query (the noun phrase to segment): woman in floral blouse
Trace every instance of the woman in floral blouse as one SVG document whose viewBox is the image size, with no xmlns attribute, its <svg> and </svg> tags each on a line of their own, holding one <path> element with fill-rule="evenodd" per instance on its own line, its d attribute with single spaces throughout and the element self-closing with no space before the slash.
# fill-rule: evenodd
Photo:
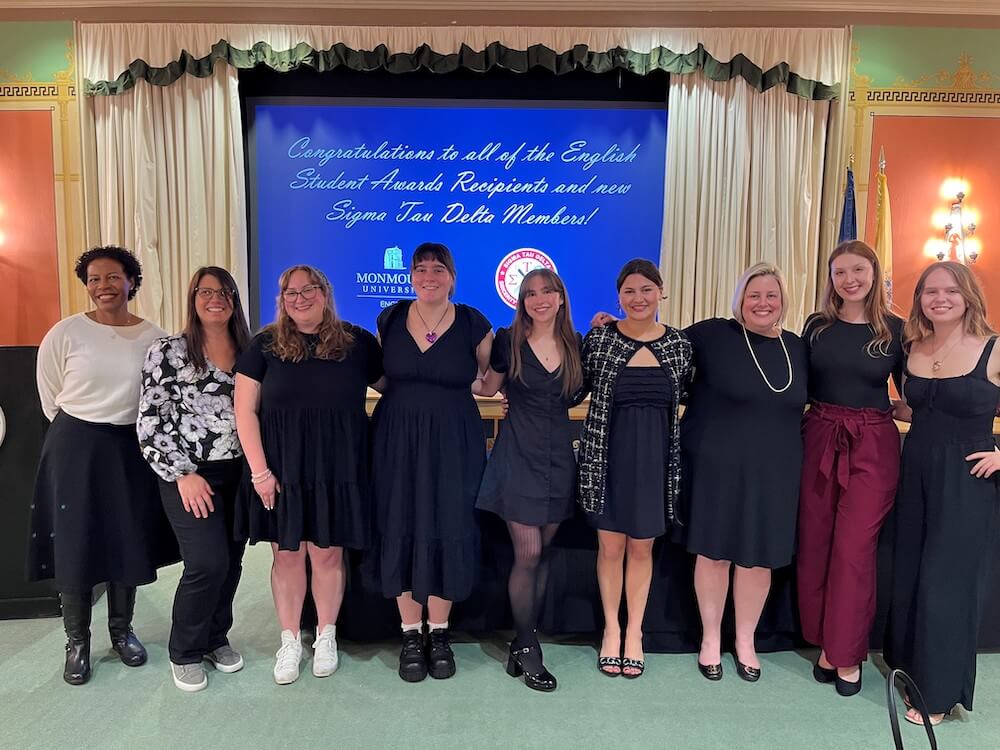
<svg viewBox="0 0 1000 750">
<path fill-rule="evenodd" d="M 241 655 L 229 646 L 227 635 L 232 623 L 232 603 L 241 572 L 244 542 L 234 542 L 235 499 L 240 480 L 242 451 L 236 433 L 233 399 L 235 361 L 250 341 L 249 331 L 234 279 L 225 269 L 212 266 L 199 268 L 189 284 L 187 322 L 182 334 L 161 339 L 150 347 L 145 361 L 137 431 L 143 456 L 159 477 L 162 503 L 179 543 L 185 567 L 174 600 L 169 649 L 173 681 L 180 690 L 192 692 L 207 688 L 207 676 L 202 663 L 205 658 L 220 672 L 236 672 L 244 666 Z"/>
</svg>

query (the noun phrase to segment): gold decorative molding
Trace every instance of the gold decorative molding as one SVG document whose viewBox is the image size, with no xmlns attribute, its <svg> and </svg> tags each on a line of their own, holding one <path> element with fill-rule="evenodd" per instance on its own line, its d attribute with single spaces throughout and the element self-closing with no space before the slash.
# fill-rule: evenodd
<svg viewBox="0 0 1000 750">
<path fill-rule="evenodd" d="M 994 89 L 1000 87 L 1000 76 L 990 71 L 976 71 L 973 67 L 973 58 L 969 53 L 964 52 L 959 56 L 958 67 L 954 70 L 941 70 L 934 74 L 925 75 L 913 80 L 907 80 L 901 76 L 897 77 L 890 88 L 918 88 L 929 87 L 948 90 L 965 90 Z"/>
<path fill-rule="evenodd" d="M 76 77 L 76 62 L 75 41 L 69 38 L 66 42 L 66 50 L 65 55 L 68 65 L 66 69 L 55 72 L 54 77 L 56 82 L 63 85 L 74 84 Z"/>
<path fill-rule="evenodd" d="M 857 73 L 857 68 L 861 61 L 860 54 L 860 43 L 853 41 L 851 49 L 851 89 L 862 88 L 869 88 L 872 84 L 872 77 L 868 75 L 861 75 Z M 853 96 L 853 90 L 851 95 Z"/>
<path fill-rule="evenodd" d="M 5 69 L 0 69 L 0 82 L 16 84 L 34 83 L 32 73 L 28 72 L 25 76 L 20 76 Z"/>
</svg>

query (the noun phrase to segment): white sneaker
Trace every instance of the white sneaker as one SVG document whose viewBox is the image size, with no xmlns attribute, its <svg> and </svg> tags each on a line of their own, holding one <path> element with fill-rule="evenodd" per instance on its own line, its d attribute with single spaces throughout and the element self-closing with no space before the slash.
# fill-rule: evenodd
<svg viewBox="0 0 1000 750">
<path fill-rule="evenodd" d="M 339 662 L 336 639 L 336 625 L 326 625 L 321 632 L 318 632 L 313 645 L 314 655 L 312 671 L 315 677 L 327 677 L 331 675 L 337 670 Z"/>
<path fill-rule="evenodd" d="M 299 666 L 302 656 L 302 647 L 300 634 L 294 634 L 289 630 L 282 630 L 281 635 L 281 646 L 276 654 L 276 661 L 273 673 L 275 682 L 280 685 L 294 683 L 299 678 Z"/>
</svg>

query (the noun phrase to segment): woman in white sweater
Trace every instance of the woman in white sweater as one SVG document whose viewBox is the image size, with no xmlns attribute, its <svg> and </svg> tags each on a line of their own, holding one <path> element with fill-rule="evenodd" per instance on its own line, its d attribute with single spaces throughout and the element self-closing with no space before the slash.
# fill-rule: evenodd
<svg viewBox="0 0 1000 750">
<path fill-rule="evenodd" d="M 54 579 L 61 599 L 67 641 L 64 681 L 83 685 L 90 677 L 90 631 L 92 591 L 97 584 L 107 583 L 108 623 L 112 646 L 126 666 L 140 666 L 146 662 L 146 651 L 131 630 L 136 587 L 155 580 L 157 567 L 178 560 L 176 544 L 160 504 L 156 477 L 142 458 L 135 431 L 143 360 L 151 342 L 166 335 L 162 329 L 128 312 L 128 304 L 142 283 L 141 265 L 129 251 L 119 247 L 98 247 L 81 254 L 74 272 L 85 286 L 96 309 L 60 320 L 44 337 L 38 353 L 37 384 L 43 410 L 52 423 L 46 435 L 36 483 L 29 550 L 29 577 L 33 580 Z"/>
</svg>

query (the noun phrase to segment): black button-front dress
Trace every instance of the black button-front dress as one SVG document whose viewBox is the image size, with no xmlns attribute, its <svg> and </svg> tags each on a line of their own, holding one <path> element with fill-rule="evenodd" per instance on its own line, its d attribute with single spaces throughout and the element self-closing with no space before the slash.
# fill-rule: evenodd
<svg viewBox="0 0 1000 750">
<path fill-rule="evenodd" d="M 976 665 L 976 643 L 985 595 L 991 550 L 997 536 L 1000 507 L 1000 472 L 989 478 L 978 478 L 969 473 L 974 463 L 964 458 L 972 453 L 995 450 L 992 424 L 1000 399 L 1000 388 L 987 378 L 987 364 L 997 337 L 989 340 L 974 370 L 965 376 L 929 379 L 907 373 L 903 392 L 912 411 L 912 426 L 904 442 L 900 482 L 892 522 L 893 556 L 891 595 L 884 653 L 887 664 L 905 671 L 916 681 L 930 713 L 947 713 L 958 703 L 972 710 Z"/>
<path fill-rule="evenodd" d="M 376 508 L 377 548 L 374 553 L 383 596 L 394 597 L 410 590 L 415 600 L 424 603 L 429 595 L 457 602 L 468 597 L 475 582 L 478 563 L 478 533 L 475 517 L 475 503 L 486 462 L 485 437 L 481 418 L 470 388 L 478 373 L 476 348 L 493 326 L 477 309 L 456 303 L 454 323 L 423 353 L 405 325 L 410 301 L 404 301 L 384 310 L 377 321 L 384 354 L 386 389 L 373 414 L 373 482 Z"/>
<path fill-rule="evenodd" d="M 476 507 L 494 513 L 506 521 L 536 526 L 558 523 L 572 516 L 575 508 L 576 462 L 572 444 L 573 435 L 568 412 L 572 400 L 562 395 L 562 379 L 557 373 L 546 370 L 526 340 L 521 347 L 522 376 L 510 378 L 511 342 L 510 329 L 502 328 L 497 331 L 491 355 L 491 368 L 498 373 L 508 373 L 505 386 L 509 407 L 508 415 L 501 423 L 482 481 Z"/>
</svg>

